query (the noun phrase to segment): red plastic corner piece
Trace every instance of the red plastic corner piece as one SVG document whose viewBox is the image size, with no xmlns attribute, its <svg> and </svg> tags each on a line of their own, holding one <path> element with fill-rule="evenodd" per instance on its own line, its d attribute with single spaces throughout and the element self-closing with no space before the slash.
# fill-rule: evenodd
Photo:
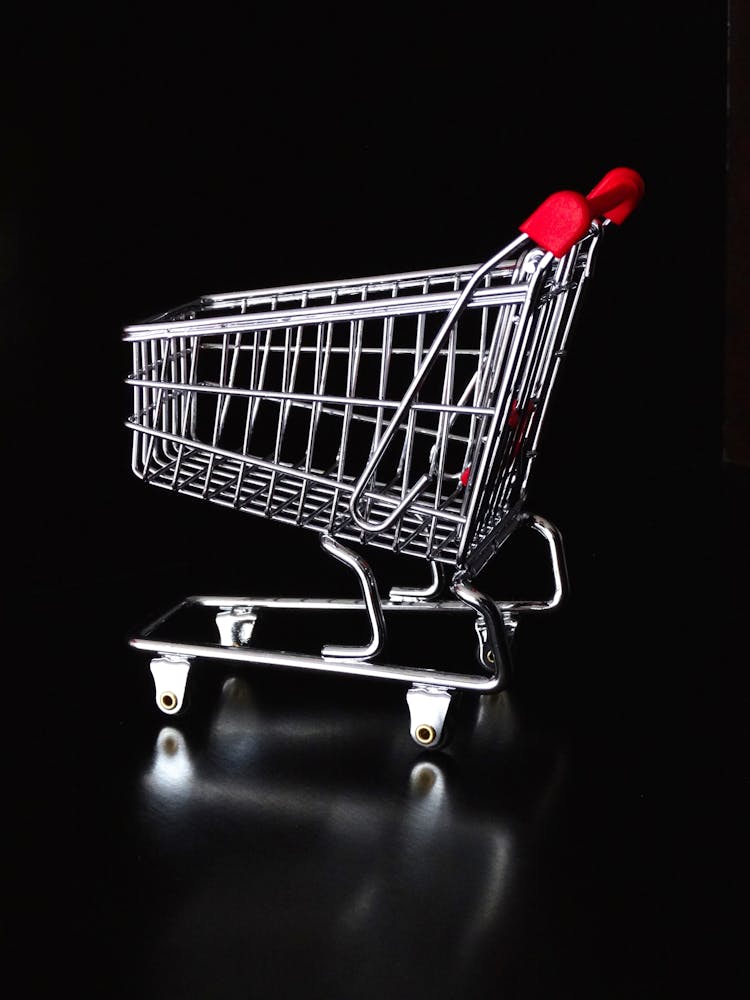
<svg viewBox="0 0 750 1000">
<path fill-rule="evenodd" d="M 587 200 L 592 217 L 597 218 L 600 214 L 618 225 L 622 224 L 637 206 L 644 194 L 645 184 L 640 174 L 631 168 L 617 167 L 608 172 L 588 194 Z"/>
<path fill-rule="evenodd" d="M 467 486 L 469 479 L 471 468 L 470 466 L 467 466 L 461 474 L 460 479 L 461 484 L 464 488 Z"/>
<path fill-rule="evenodd" d="M 591 211 L 587 200 L 580 193 L 564 190 L 551 195 L 520 225 L 519 230 L 527 235 L 538 245 L 558 258 L 563 256 L 575 243 L 585 235 L 591 222 Z"/>
</svg>

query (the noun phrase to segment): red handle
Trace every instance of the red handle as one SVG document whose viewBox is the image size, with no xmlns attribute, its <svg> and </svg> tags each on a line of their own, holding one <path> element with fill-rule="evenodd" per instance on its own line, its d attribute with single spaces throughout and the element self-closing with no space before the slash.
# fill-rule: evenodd
<svg viewBox="0 0 750 1000">
<path fill-rule="evenodd" d="M 642 177 L 634 170 L 624 167 L 618 167 L 608 172 L 590 192 L 586 198 L 593 219 L 603 215 L 617 224 L 622 224 L 637 206 L 643 196 L 645 186 Z"/>
<path fill-rule="evenodd" d="M 608 172 L 591 191 L 587 197 L 573 191 L 560 191 L 548 197 L 518 228 L 541 247 L 553 253 L 555 257 L 561 257 L 580 239 L 586 234 L 593 220 L 602 216 L 619 225 L 630 215 L 642 198 L 645 186 L 642 178 L 636 171 L 625 167 L 618 167 Z"/>
</svg>

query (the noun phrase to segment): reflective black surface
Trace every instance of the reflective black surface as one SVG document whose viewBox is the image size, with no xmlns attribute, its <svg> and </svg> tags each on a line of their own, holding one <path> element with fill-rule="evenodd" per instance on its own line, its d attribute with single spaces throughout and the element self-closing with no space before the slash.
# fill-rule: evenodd
<svg viewBox="0 0 750 1000">
<path fill-rule="evenodd" d="M 151 611 L 155 597 L 126 586 L 60 593 L 34 605 L 27 624 L 40 638 L 14 666 L 16 699 L 9 756 L 11 778 L 21 778 L 13 797 L 13 831 L 20 835 L 9 874 L 20 882 L 11 926 L 45 954 L 27 970 L 32 980 L 81 982 L 92 995 L 162 997 L 314 996 L 319 997 L 481 997 L 494 990 L 514 996 L 667 996 L 688 980 L 731 982 L 731 959 L 718 969 L 710 963 L 723 916 L 710 908 L 720 883 L 713 824 L 723 816 L 719 786 L 734 766 L 725 756 L 720 774 L 713 769 L 715 743 L 725 744 L 715 712 L 728 724 L 722 644 L 715 633 L 691 632 L 693 611 L 680 597 L 662 597 L 639 621 L 634 608 L 587 575 L 573 549 L 572 566 L 581 564 L 575 596 L 554 616 L 523 619 L 515 642 L 516 677 L 509 693 L 464 698 L 456 710 L 453 740 L 444 752 L 423 752 L 411 741 L 403 686 L 381 681 L 246 669 L 205 662 L 194 670 L 189 711 L 172 719 L 156 710 L 147 656 L 127 647 L 126 638 Z M 747 476 L 727 474 L 724 512 L 733 518 L 725 566 L 739 581 L 747 553 Z M 740 607 L 728 601 L 726 636 L 734 636 Z M 674 571 L 691 569 L 672 549 Z M 604 575 L 616 579 L 616 566 L 605 559 Z M 160 581 L 165 591 L 186 581 Z"/>
<path fill-rule="evenodd" d="M 746 657 L 749 476 L 721 463 L 725 17 L 720 4 L 693 4 L 671 20 L 638 3 L 592 11 L 496 8 L 494 16 L 401 12 L 395 22 L 366 13 L 366 31 L 317 11 L 249 13 L 247 26 L 223 24 L 214 10 L 163 26 L 123 11 L 106 27 L 71 13 L 28 25 L 12 75 L 3 242 L 4 482 L 12 507 L 6 523 L 3 665 L 5 943 L 21 996 L 215 1000 L 239 998 L 465 1000 L 482 997 L 621 1000 L 743 996 L 742 923 L 729 904 L 745 897 Z M 585 187 L 620 163 L 644 173 L 645 201 L 604 251 L 550 414 L 528 506 L 560 527 L 573 589 L 559 612 L 522 619 L 514 645 L 515 675 L 507 693 L 461 701 L 452 742 L 442 753 L 422 752 L 409 737 L 405 689 L 396 683 L 201 663 L 191 678 L 189 712 L 171 719 L 156 709 L 147 657 L 127 645 L 133 632 L 191 593 L 354 596 L 354 581 L 322 554 L 316 536 L 147 488 L 130 475 L 122 327 L 202 293 L 462 263 L 493 252 L 552 187 Z M 534 549 L 520 549 L 488 567 L 485 587 L 496 598 L 547 596 L 551 587 Z M 424 584 L 419 565 L 398 567 L 375 555 L 379 583 Z M 446 660 L 464 656 L 464 632 L 439 639 Z M 402 636 L 411 656 L 423 643 L 417 631 Z"/>
</svg>

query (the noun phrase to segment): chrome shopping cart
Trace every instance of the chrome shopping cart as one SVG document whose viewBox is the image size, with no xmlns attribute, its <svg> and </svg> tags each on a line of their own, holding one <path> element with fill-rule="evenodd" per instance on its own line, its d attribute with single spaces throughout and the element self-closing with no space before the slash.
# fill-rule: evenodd
<svg viewBox="0 0 750 1000">
<path fill-rule="evenodd" d="M 132 471 L 148 485 L 318 532 L 323 549 L 356 573 L 362 598 L 191 596 L 130 639 L 131 646 L 149 653 L 159 710 L 171 716 L 183 709 L 189 669 L 196 658 L 384 678 L 406 684 L 411 736 L 423 748 L 442 745 L 451 697 L 458 691 L 490 692 L 504 688 L 510 676 L 510 643 L 520 614 L 550 610 L 561 602 L 567 585 L 561 534 L 550 521 L 524 508 L 547 406 L 601 238 L 611 223 L 622 224 L 643 196 L 643 180 L 624 166 L 610 171 L 587 196 L 566 189 L 550 196 L 519 226 L 520 234 L 483 264 L 206 296 L 123 331 L 132 351 L 132 417 Z M 470 666 L 382 662 L 388 620 L 407 611 L 421 614 L 473 613 L 477 640 L 470 640 Z M 546 540 L 555 590 L 546 600 L 497 601 L 476 588 L 476 576 L 521 525 L 528 525 Z M 353 610 L 368 627 L 368 641 L 360 645 L 329 644 L 310 652 L 262 647 L 252 640 L 259 617 L 278 612 L 335 612 L 330 625 Z M 361 550 L 372 546 L 428 562 L 431 582 L 423 589 L 393 588 L 385 599 Z M 201 609 L 210 617 L 211 641 L 186 641 L 164 636 L 166 624 L 187 607 Z"/>
</svg>

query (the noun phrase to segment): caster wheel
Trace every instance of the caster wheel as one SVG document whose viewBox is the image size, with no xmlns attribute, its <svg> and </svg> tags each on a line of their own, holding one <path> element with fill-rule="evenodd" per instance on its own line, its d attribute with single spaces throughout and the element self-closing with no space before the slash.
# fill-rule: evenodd
<svg viewBox="0 0 750 1000">
<path fill-rule="evenodd" d="M 175 716 L 184 712 L 187 708 L 186 687 L 190 664 L 189 660 L 175 657 L 158 657 L 151 661 L 150 667 L 154 679 L 156 702 L 158 708 L 163 713 L 170 716 Z"/>
<path fill-rule="evenodd" d="M 452 727 L 447 717 L 454 693 L 448 689 L 415 684 L 407 693 L 407 702 L 411 717 L 410 734 L 415 743 L 424 750 L 442 749 L 448 745 L 452 736 Z"/>
</svg>

